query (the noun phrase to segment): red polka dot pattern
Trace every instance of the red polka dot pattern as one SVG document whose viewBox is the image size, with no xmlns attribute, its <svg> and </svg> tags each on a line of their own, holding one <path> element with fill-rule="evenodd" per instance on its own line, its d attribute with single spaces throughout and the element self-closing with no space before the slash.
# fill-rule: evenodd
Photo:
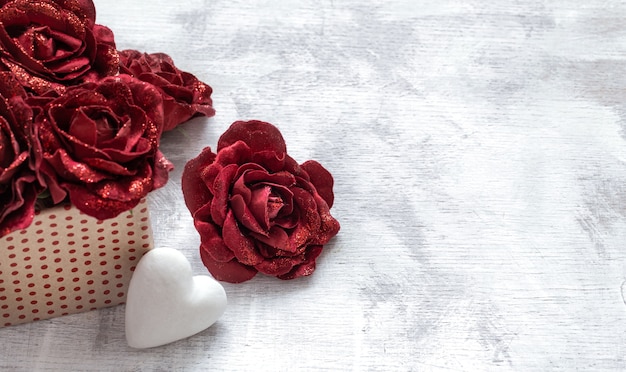
<svg viewBox="0 0 626 372">
<path fill-rule="evenodd" d="M 27 229 L 16 231 L 0 239 L 0 327 L 12 325 L 116 305 L 124 302 L 130 278 L 140 257 L 153 246 L 147 203 L 144 199 L 137 207 L 112 219 L 101 221 L 85 215 L 73 206 L 67 205 L 50 208 L 37 213 L 33 222 Z"/>
</svg>

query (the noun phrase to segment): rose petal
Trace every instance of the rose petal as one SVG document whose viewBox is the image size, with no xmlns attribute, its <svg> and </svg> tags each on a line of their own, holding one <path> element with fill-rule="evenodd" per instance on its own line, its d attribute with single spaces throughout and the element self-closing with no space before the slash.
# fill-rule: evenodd
<svg viewBox="0 0 626 372">
<path fill-rule="evenodd" d="M 212 199 L 212 196 L 208 189 L 200 177 L 201 170 L 210 165 L 214 162 L 216 155 L 212 152 L 210 147 L 205 147 L 197 157 L 190 160 L 185 165 L 182 176 L 182 189 L 185 202 L 192 215 L 196 212 L 195 211 Z"/>
<path fill-rule="evenodd" d="M 334 181 L 332 176 L 319 162 L 310 159 L 301 165 L 302 169 L 308 173 L 311 182 L 319 194 L 325 201 L 330 209 L 332 208 L 334 201 L 334 196 L 333 189 Z"/>
<path fill-rule="evenodd" d="M 302 263 L 293 268 L 289 273 L 282 275 L 276 276 L 280 279 L 289 280 L 299 277 L 311 275 L 315 271 L 316 265 L 316 259 L 321 253 L 324 247 L 317 245 L 319 246 L 309 246 L 306 251 L 305 258 Z"/>
<path fill-rule="evenodd" d="M 34 180 L 34 175 L 31 180 L 25 177 L 15 180 L 13 193 L 15 197 L 13 201 L 11 213 L 0 213 L 0 237 L 4 236 L 14 231 L 26 228 L 31 224 L 35 214 L 35 205 L 38 188 L 36 184 L 32 183 Z"/>
<path fill-rule="evenodd" d="M 297 263 L 300 261 L 291 257 L 280 257 L 266 260 L 257 265 L 254 266 L 258 271 L 267 275 L 275 276 L 279 276 L 284 275 L 290 272 Z"/>
<path fill-rule="evenodd" d="M 106 179 L 89 186 L 91 191 L 104 199 L 110 200 L 123 201 L 125 202 L 140 199 L 146 196 L 149 192 L 153 190 L 153 167 L 148 162 L 144 162 L 143 166 L 138 168 L 136 174 L 127 177 Z"/>
<path fill-rule="evenodd" d="M 229 282 L 230 283 L 240 283 L 251 279 L 259 272 L 253 267 L 241 264 L 234 259 L 228 262 L 218 262 L 212 259 L 208 253 L 201 247 L 200 250 L 200 254 L 202 262 L 216 280 Z"/>
<path fill-rule="evenodd" d="M 163 187 L 167 182 L 169 178 L 169 173 L 174 169 L 174 165 L 158 150 L 155 158 L 155 162 L 153 172 L 153 190 Z"/>
<path fill-rule="evenodd" d="M 318 231 L 320 224 L 320 217 L 317 210 L 317 206 L 312 195 L 297 186 L 291 189 L 294 195 L 294 202 L 295 206 L 299 211 L 300 221 L 290 235 L 291 246 L 300 247 L 307 245 L 309 241 Z"/>
<path fill-rule="evenodd" d="M 233 178 L 236 173 L 238 167 L 234 164 L 227 166 L 220 171 L 214 181 L 212 186 L 213 194 L 213 199 L 211 205 L 211 215 L 214 222 L 218 225 L 223 225 L 227 216 L 230 188 Z"/>
<path fill-rule="evenodd" d="M 268 233 L 264 234 L 258 234 L 254 232 L 250 233 L 255 239 L 273 248 L 292 253 L 296 252 L 297 247 L 291 245 L 290 237 L 288 235 L 283 229 L 277 226 L 273 226 Z"/>
<path fill-rule="evenodd" d="M 243 141 L 248 145 L 252 153 L 262 152 L 267 151 L 276 153 L 278 155 L 286 153 L 286 146 L 283 138 L 279 130 L 273 125 L 265 122 L 253 120 L 254 121 L 240 121 L 234 122 L 224 134 L 219 138 L 217 147 L 218 155 L 222 149 L 234 144 L 238 141 Z"/>
<path fill-rule="evenodd" d="M 230 199 L 230 203 L 231 209 L 234 215 L 237 222 L 244 226 L 251 231 L 258 234 L 268 234 L 262 226 L 261 226 L 245 203 L 241 195 L 233 195 Z"/>
<path fill-rule="evenodd" d="M 228 147 L 218 150 L 217 154 L 216 163 L 224 165 L 235 164 L 242 165 L 249 162 L 252 155 L 252 151 L 249 146 L 242 141 L 239 141 Z"/>
<path fill-rule="evenodd" d="M 55 170 L 57 174 L 68 180 L 75 181 L 79 181 L 87 183 L 92 183 L 99 182 L 106 179 L 107 175 L 92 168 L 86 164 L 75 160 L 63 149 L 59 149 L 51 155 L 44 156 L 45 161 L 51 165 Z"/>
<path fill-rule="evenodd" d="M 238 261 L 246 265 L 252 266 L 260 263 L 264 259 L 256 250 L 254 242 L 249 238 L 243 235 L 238 226 L 232 211 L 229 211 L 226 218 L 222 231 L 224 242 L 229 249 L 233 251 Z"/>
<path fill-rule="evenodd" d="M 215 261 L 222 262 L 227 262 L 231 260 L 235 257 L 234 253 L 226 246 L 217 227 L 213 223 L 201 221 L 196 219 L 194 222 L 195 227 L 201 238 L 202 248 L 208 252 Z"/>
<path fill-rule="evenodd" d="M 79 185 L 65 183 L 63 186 L 69 193 L 71 203 L 84 213 L 101 220 L 112 218 L 123 212 L 131 209 L 139 203 L 141 199 L 129 200 L 125 201 L 113 200 L 100 197 L 96 194 Z"/>
<path fill-rule="evenodd" d="M 320 225 L 317 234 L 315 234 L 309 244 L 315 244 L 324 245 L 333 237 L 338 233 L 340 229 L 340 225 L 338 221 L 331 215 L 329 210 L 327 206 L 324 202 L 319 195 L 315 195 L 314 197 L 318 206 L 318 213 L 320 217 Z"/>
</svg>

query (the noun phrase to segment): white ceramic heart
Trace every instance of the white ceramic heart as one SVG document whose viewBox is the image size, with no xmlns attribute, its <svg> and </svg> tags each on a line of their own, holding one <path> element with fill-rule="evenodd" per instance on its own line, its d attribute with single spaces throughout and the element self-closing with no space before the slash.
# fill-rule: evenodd
<svg viewBox="0 0 626 372">
<path fill-rule="evenodd" d="M 191 336 L 211 326 L 224 312 L 227 301 L 224 288 L 211 277 L 202 275 L 192 276 L 191 264 L 182 253 L 174 249 L 166 248 L 157 248 L 146 253 L 139 262 L 131 279 L 127 296 L 125 319 L 125 329 L 128 345 L 134 348 L 148 348 L 162 345 Z"/>
</svg>

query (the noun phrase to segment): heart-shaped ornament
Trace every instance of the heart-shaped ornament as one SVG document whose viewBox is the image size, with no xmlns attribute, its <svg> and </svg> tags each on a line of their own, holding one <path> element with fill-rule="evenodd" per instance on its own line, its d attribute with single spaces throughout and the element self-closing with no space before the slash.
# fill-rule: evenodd
<svg viewBox="0 0 626 372">
<path fill-rule="evenodd" d="M 227 301 L 224 289 L 220 283 L 208 276 L 203 275 L 193 276 L 190 263 L 182 253 L 174 249 L 166 248 L 159 248 L 148 251 L 138 263 L 129 285 L 125 313 L 125 329 L 128 345 L 134 348 L 147 348 L 159 346 L 191 336 L 211 326 L 224 312 Z"/>
</svg>

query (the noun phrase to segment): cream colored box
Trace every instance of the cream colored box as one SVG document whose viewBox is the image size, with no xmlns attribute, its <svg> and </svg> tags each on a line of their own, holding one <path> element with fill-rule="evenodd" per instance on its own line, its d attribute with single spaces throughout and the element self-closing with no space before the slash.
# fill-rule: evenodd
<svg viewBox="0 0 626 372">
<path fill-rule="evenodd" d="M 144 199 L 138 206 L 112 219 L 102 221 L 86 215 L 70 204 L 50 208 L 37 212 L 34 221 L 28 228 L 0 238 L 0 327 L 7 326 L 121 304 L 125 301 L 128 285 L 133 271 L 139 260 L 153 245 L 152 234 L 147 204 Z"/>
</svg>

